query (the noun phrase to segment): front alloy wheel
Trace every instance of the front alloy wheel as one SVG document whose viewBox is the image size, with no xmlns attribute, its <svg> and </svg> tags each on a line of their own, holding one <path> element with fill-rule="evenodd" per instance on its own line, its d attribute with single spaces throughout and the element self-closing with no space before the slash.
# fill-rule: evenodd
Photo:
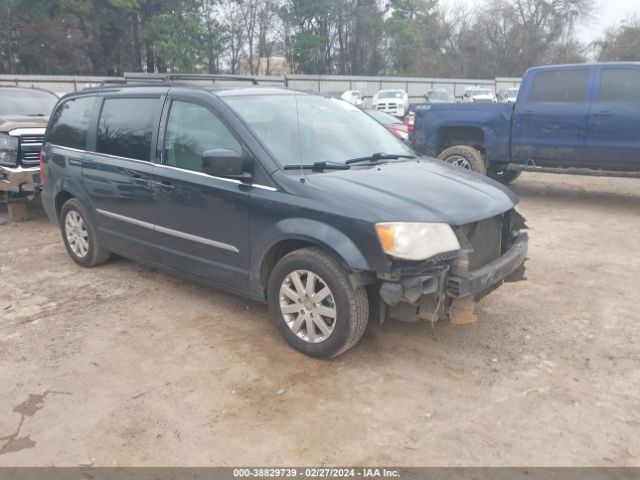
<svg viewBox="0 0 640 480">
<path fill-rule="evenodd" d="M 349 273 L 335 257 L 316 247 L 309 247 L 290 252 L 279 260 L 270 273 L 267 288 L 267 296 L 270 312 L 282 337 L 294 348 L 305 354 L 322 358 L 334 357 L 353 347 L 361 337 L 368 322 L 369 306 L 366 291 L 363 286 L 354 287 L 349 278 Z"/>
<path fill-rule="evenodd" d="M 321 277 L 308 270 L 296 270 L 286 276 L 280 287 L 280 310 L 287 325 L 298 338 L 310 343 L 320 343 L 330 337 L 334 330 L 337 314 L 334 297 L 330 289 Z"/>
</svg>

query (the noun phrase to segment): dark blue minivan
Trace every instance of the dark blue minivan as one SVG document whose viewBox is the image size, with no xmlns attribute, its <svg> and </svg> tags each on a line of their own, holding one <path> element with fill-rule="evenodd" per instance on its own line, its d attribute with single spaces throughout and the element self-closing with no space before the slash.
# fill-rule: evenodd
<svg viewBox="0 0 640 480">
<path fill-rule="evenodd" d="M 522 280 L 527 250 L 524 220 L 515 209 L 517 199 L 511 191 L 488 178 L 420 156 L 366 114 L 347 102 L 284 89 L 252 86 L 245 88 L 199 87 L 164 83 L 106 86 L 68 95 L 59 100 L 47 128 L 41 160 L 42 199 L 48 217 L 62 229 L 62 239 L 73 261 L 88 268 L 106 262 L 113 253 L 267 303 L 280 334 L 296 349 L 312 356 L 333 357 L 351 348 L 361 337 L 370 318 L 432 321 L 445 318 L 459 324 L 474 320 L 473 303 L 505 281 Z"/>
</svg>

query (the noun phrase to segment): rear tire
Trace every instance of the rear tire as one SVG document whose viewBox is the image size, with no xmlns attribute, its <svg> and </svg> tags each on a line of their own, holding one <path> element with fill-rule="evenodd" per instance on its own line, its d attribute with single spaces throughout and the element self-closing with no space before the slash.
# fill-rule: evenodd
<svg viewBox="0 0 640 480">
<path fill-rule="evenodd" d="M 270 312 L 280 334 L 293 348 L 307 355 L 322 358 L 329 358 L 337 356 L 353 347 L 362 336 L 368 323 L 369 307 L 365 287 L 353 288 L 348 277 L 348 273 L 337 260 L 318 248 L 311 247 L 297 250 L 285 255 L 274 267 L 268 280 L 267 295 Z"/>
<path fill-rule="evenodd" d="M 508 170 L 504 168 L 490 168 L 488 172 L 488 176 L 497 181 L 505 185 L 510 183 L 517 179 L 521 175 L 521 171 Z"/>
<path fill-rule="evenodd" d="M 486 166 L 482 154 L 476 149 L 470 146 L 462 145 L 458 145 L 447 148 L 440 153 L 437 158 L 448 163 L 483 174 L 486 174 Z"/>
<path fill-rule="evenodd" d="M 60 226 L 64 243 L 68 253 L 75 262 L 84 267 L 93 267 L 105 263 L 111 256 L 111 252 L 105 249 L 98 244 L 94 226 L 93 226 L 85 209 L 77 199 L 73 198 L 65 202 L 60 213 Z"/>
</svg>

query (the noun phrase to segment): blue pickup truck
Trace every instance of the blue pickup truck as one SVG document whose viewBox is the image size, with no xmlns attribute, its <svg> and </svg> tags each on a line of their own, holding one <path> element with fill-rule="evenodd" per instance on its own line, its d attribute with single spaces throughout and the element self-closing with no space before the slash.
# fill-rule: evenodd
<svg viewBox="0 0 640 480">
<path fill-rule="evenodd" d="M 512 181 L 523 171 L 611 176 L 640 177 L 640 63 L 604 63 L 538 67 L 530 69 L 526 72 L 515 104 L 435 104 L 415 105 L 414 127 L 409 139 L 417 151 L 469 169 L 484 173 L 504 183 Z"/>
</svg>

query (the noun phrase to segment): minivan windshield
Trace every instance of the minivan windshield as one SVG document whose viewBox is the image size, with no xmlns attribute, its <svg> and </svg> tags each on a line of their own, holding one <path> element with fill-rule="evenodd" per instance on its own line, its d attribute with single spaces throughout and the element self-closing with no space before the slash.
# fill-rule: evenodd
<svg viewBox="0 0 640 480">
<path fill-rule="evenodd" d="M 8 115 L 41 116 L 50 116 L 55 105 L 58 99 L 54 94 L 48 92 L 35 90 L 0 89 L 0 116 Z"/>
<path fill-rule="evenodd" d="M 359 158 L 381 153 L 386 155 L 415 156 L 414 152 L 407 147 L 383 126 L 358 108 L 345 101 L 311 95 L 285 94 L 287 95 L 248 95 L 224 97 L 224 101 L 250 126 L 257 136 L 283 166 L 299 165 L 310 166 L 320 162 L 344 164 L 349 159 Z"/>
</svg>

